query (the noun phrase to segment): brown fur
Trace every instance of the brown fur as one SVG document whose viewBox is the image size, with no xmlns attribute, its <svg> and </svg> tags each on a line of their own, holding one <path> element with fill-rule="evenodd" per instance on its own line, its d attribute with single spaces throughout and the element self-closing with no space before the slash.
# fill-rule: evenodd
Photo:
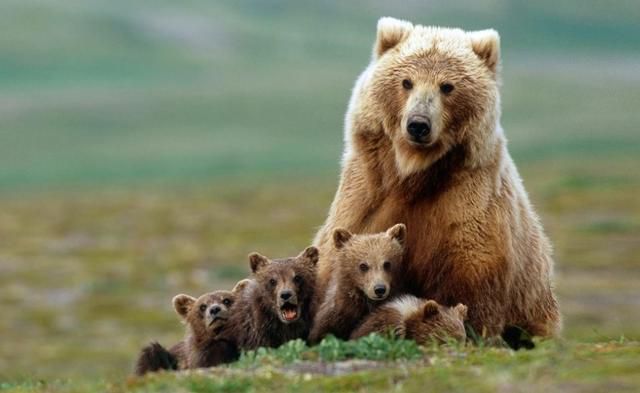
<svg viewBox="0 0 640 393">
<path fill-rule="evenodd" d="M 464 321 L 467 315 L 467 307 L 461 304 L 451 307 L 445 307 L 432 300 L 420 299 L 409 295 L 405 295 L 380 307 L 366 318 L 362 323 L 351 335 L 351 339 L 360 338 L 375 332 L 381 334 L 390 334 L 395 337 L 415 340 L 419 344 L 424 345 L 430 342 L 444 343 L 453 340 L 462 342 L 466 340 Z"/>
<path fill-rule="evenodd" d="M 234 287 L 233 291 L 216 291 L 202 295 L 197 299 L 187 295 L 177 295 L 173 300 L 174 308 L 186 325 L 186 334 L 184 339 L 167 350 L 158 343 L 153 343 L 143 349 L 136 363 L 135 370 L 135 375 L 143 375 L 148 372 L 163 370 L 180 370 L 205 367 L 210 367 L 236 360 L 239 354 L 234 342 L 231 340 L 219 337 L 223 328 L 235 311 L 234 305 L 236 298 L 249 283 L 249 280 L 242 280 Z M 214 308 L 220 310 L 215 315 L 211 313 Z"/>
<path fill-rule="evenodd" d="M 458 29 L 444 29 L 419 26 L 385 17 L 378 23 L 378 35 L 371 64 L 358 79 L 348 108 L 345 133 L 346 144 L 340 183 L 326 221 L 313 242 L 320 249 L 319 288 L 324 292 L 335 268 L 331 234 L 340 227 L 355 233 L 376 233 L 396 222 L 404 222 L 408 230 L 406 264 L 407 270 L 399 280 L 412 294 L 450 306 L 460 302 L 469 306 L 469 323 L 476 333 L 495 337 L 510 325 L 518 326 L 535 335 L 552 336 L 558 333 L 561 325 L 557 302 L 552 290 L 553 263 L 550 244 L 529 201 L 516 168 L 508 152 L 500 124 L 499 73 L 499 36 L 492 30 L 468 33 Z M 432 128 L 426 139 L 414 143 L 407 131 L 412 115 L 430 119 Z M 444 83 L 452 84 L 454 90 L 446 94 L 441 90 Z M 412 82 L 407 90 L 405 79 Z"/>
<path fill-rule="evenodd" d="M 290 340 L 301 338 L 306 340 L 311 326 L 312 316 L 312 301 L 315 289 L 316 273 L 316 264 L 318 260 L 318 250 L 314 247 L 309 247 L 296 257 L 271 260 L 257 253 L 250 254 L 250 265 L 253 272 L 251 282 L 239 297 L 236 311 L 220 336 L 232 338 L 240 350 L 250 350 L 260 347 L 277 347 Z M 296 319 L 290 322 L 285 319 L 283 312 L 287 307 L 296 311 Z M 287 293 L 291 296 L 285 301 L 282 296 Z"/>
<path fill-rule="evenodd" d="M 163 370 L 178 370 L 178 360 L 176 353 L 172 353 L 156 342 L 152 342 L 141 350 L 140 354 L 136 362 L 134 370 L 135 375 L 141 376 L 150 372 L 157 372 Z"/>
<path fill-rule="evenodd" d="M 348 339 L 352 331 L 368 313 L 397 291 L 392 280 L 395 271 L 400 270 L 404 251 L 403 245 L 406 235 L 406 227 L 402 224 L 398 224 L 384 232 L 371 235 L 353 235 L 344 229 L 335 229 L 334 234 L 333 273 L 327 290 L 317 312 L 308 342 L 317 343 L 328 334 L 332 334 L 341 339 Z M 379 295 L 375 292 L 376 286 L 381 291 Z"/>
</svg>

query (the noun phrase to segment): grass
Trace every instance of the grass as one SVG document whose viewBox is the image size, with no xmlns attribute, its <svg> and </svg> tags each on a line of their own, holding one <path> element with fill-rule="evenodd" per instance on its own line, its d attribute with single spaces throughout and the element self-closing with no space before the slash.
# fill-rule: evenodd
<svg viewBox="0 0 640 393">
<path fill-rule="evenodd" d="M 112 382 L 121 380 L 130 372 L 137 349 L 153 338 L 168 346 L 182 337 L 183 329 L 169 302 L 176 293 L 199 294 L 217 288 L 231 288 L 234 282 L 248 274 L 248 252 L 255 250 L 271 256 L 294 255 L 304 248 L 324 217 L 334 191 L 335 179 L 287 179 L 252 184 L 228 182 L 223 186 L 114 188 L 3 196 L 0 214 L 0 289 L 0 300 L 4 316 L 0 321 L 0 334 L 4 339 L 0 349 L 0 380 L 73 378 L 74 382 L 79 376 Z M 631 176 L 627 182 L 589 183 L 577 187 L 560 173 L 549 177 L 556 163 L 550 162 L 524 168 L 524 179 L 555 245 L 556 285 L 565 321 L 564 336 L 569 342 L 597 345 L 623 335 L 632 341 L 640 339 L 637 284 L 640 233 L 638 228 L 640 183 Z M 580 169 L 590 177 L 606 176 L 617 169 L 585 165 Z"/>
<path fill-rule="evenodd" d="M 583 344 L 561 341 L 538 342 L 536 350 L 516 352 L 503 348 L 467 346 L 418 347 L 409 342 L 396 342 L 378 337 L 362 339 L 355 343 L 340 342 L 334 339 L 320 344 L 318 348 L 306 348 L 303 343 L 294 341 L 276 350 L 262 350 L 245 356 L 236 364 L 211 369 L 176 373 L 160 373 L 116 383 L 101 381 L 88 382 L 61 380 L 0 383 L 0 392 L 95 392 L 269 392 L 275 390 L 285 392 L 314 392 L 319 391 L 353 392 L 424 391 L 425 387 L 432 391 L 471 390 L 477 392 L 507 391 L 512 392 L 599 392 L 605 390 L 634 392 L 640 382 L 637 370 L 640 365 L 640 344 L 622 339 L 598 344 Z M 386 355 L 402 345 L 410 350 L 400 357 Z M 323 345 L 332 347 L 328 355 L 323 353 Z"/>
<path fill-rule="evenodd" d="M 329 336 L 316 346 L 311 348 L 307 347 L 303 340 L 297 340 L 291 341 L 276 349 L 262 348 L 244 353 L 234 366 L 248 368 L 257 365 L 273 364 L 274 362 L 287 364 L 300 360 L 314 360 L 328 362 L 332 362 L 355 358 L 360 359 L 382 361 L 391 361 L 405 359 L 411 360 L 421 357 L 421 352 L 418 346 L 414 341 L 389 339 L 377 334 L 373 334 L 356 341 L 345 341 Z"/>
</svg>

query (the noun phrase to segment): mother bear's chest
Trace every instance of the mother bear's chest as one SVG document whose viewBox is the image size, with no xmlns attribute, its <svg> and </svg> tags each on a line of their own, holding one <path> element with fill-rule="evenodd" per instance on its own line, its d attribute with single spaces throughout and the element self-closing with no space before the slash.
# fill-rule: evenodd
<svg viewBox="0 0 640 393">
<path fill-rule="evenodd" d="M 448 241 L 455 236 L 457 215 L 451 213 L 451 206 L 445 206 L 445 201 L 440 199 L 434 200 L 423 200 L 408 202 L 404 195 L 392 193 L 383 198 L 378 206 L 371 210 L 364 223 L 363 232 L 374 233 L 382 231 L 398 223 L 404 223 L 407 227 L 407 260 L 409 264 L 429 265 L 432 259 L 442 253 L 442 248 L 447 247 Z"/>
<path fill-rule="evenodd" d="M 428 296 L 435 293 L 445 271 L 451 267 L 450 263 L 464 263 L 453 256 L 470 247 L 471 242 L 476 249 L 485 248 L 491 241 L 475 242 L 468 234 L 468 228 L 465 222 L 469 220 L 473 221 L 484 214 L 466 202 L 465 194 L 469 192 L 454 186 L 447 192 L 431 198 L 416 199 L 397 191 L 390 192 L 379 199 L 379 203 L 372 207 L 363 221 L 362 231 L 369 233 L 380 232 L 397 223 L 404 223 L 407 227 L 406 253 L 404 263 L 405 269 L 399 273 L 406 290 L 420 296 Z"/>
</svg>

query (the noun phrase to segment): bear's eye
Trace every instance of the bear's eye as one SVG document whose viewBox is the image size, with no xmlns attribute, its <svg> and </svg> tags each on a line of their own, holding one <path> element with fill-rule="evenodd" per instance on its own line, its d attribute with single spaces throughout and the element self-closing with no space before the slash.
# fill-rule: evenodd
<svg viewBox="0 0 640 393">
<path fill-rule="evenodd" d="M 369 268 L 368 264 L 364 263 L 361 263 L 359 266 L 360 271 L 365 272 L 369 270 Z"/>
<path fill-rule="evenodd" d="M 384 270 L 388 270 L 387 271 L 391 269 L 391 262 L 389 261 L 385 261 L 383 264 L 383 265 Z"/>
<path fill-rule="evenodd" d="M 201 312 L 204 312 L 205 311 L 207 307 L 206 304 L 201 304 L 199 308 Z"/>
<path fill-rule="evenodd" d="M 454 87 L 452 84 L 448 83 L 444 83 L 440 85 L 440 89 L 443 94 L 447 94 L 451 93 L 454 89 Z"/>
<path fill-rule="evenodd" d="M 223 304 L 228 307 L 229 306 L 230 306 L 232 302 L 231 301 L 230 299 L 226 298 L 223 300 Z"/>
<path fill-rule="evenodd" d="M 269 281 L 269 282 L 271 286 L 275 286 L 277 283 L 276 279 L 272 278 Z"/>
<path fill-rule="evenodd" d="M 298 285 L 302 283 L 302 277 L 298 275 L 296 275 L 297 276 L 294 276 L 293 280 L 297 285 L 298 283 Z"/>
<path fill-rule="evenodd" d="M 408 79 L 404 79 L 402 82 L 402 85 L 404 89 L 408 90 L 412 89 L 413 85 L 412 81 Z"/>
</svg>

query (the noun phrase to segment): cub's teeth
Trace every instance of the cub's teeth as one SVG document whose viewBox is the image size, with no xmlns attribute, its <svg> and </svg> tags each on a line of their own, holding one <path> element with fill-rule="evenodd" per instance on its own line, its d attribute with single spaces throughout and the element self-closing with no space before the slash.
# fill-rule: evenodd
<svg viewBox="0 0 640 393">
<path fill-rule="evenodd" d="M 281 314 L 284 319 L 288 321 L 295 319 L 297 316 L 297 311 L 295 310 L 286 309 L 282 311 Z"/>
</svg>

